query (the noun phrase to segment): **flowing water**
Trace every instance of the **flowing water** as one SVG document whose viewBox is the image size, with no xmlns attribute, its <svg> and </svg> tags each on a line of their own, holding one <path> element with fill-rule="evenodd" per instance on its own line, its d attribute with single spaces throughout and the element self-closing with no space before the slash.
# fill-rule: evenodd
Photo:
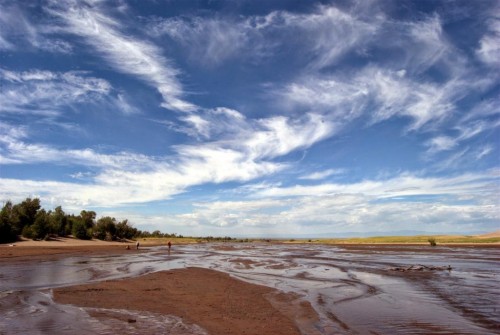
<svg viewBox="0 0 500 335">
<path fill-rule="evenodd" d="M 170 257 L 162 247 L 149 248 L 147 252 L 119 256 L 69 257 L 57 260 L 34 262 L 0 261 L 0 334 L 115 334 L 208 334 L 202 327 L 184 324 L 180 318 L 141 311 L 109 310 L 93 308 L 82 308 L 54 303 L 50 289 L 57 287 L 136 276 L 152 272 L 194 266 L 222 271 L 242 280 L 298 294 L 310 302 L 320 317 L 314 332 L 323 334 L 500 334 L 500 248 L 444 247 L 421 247 L 365 246 L 348 247 L 317 245 L 250 244 L 207 244 L 176 246 Z M 395 268 L 406 268 L 416 265 L 450 267 L 453 269 L 394 271 Z M 303 333 L 308 335 L 309 329 L 302 328 Z M 123 323 L 130 318 L 134 323 Z"/>
</svg>

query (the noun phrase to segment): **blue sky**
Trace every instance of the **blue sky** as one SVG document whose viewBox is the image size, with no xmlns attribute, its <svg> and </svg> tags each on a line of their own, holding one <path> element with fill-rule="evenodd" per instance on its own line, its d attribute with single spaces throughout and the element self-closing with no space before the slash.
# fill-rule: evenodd
<svg viewBox="0 0 500 335">
<path fill-rule="evenodd" d="M 67 213 L 78 213 L 84 209 L 128 220 L 137 228 L 189 235 L 240 236 L 330 236 L 350 233 L 391 234 L 412 231 L 435 233 L 476 233 L 500 229 L 499 195 L 500 191 L 499 131 L 500 121 L 500 7 L 498 1 L 152 1 L 51 0 L 31 1 L 0 0 L 0 201 L 20 202 L 27 197 L 39 197 L 47 210 L 61 205 Z"/>
</svg>

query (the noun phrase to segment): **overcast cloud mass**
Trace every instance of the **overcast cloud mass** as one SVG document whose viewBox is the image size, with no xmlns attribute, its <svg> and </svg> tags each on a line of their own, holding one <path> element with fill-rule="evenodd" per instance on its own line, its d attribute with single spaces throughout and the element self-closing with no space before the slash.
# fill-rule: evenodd
<svg viewBox="0 0 500 335">
<path fill-rule="evenodd" d="M 137 229 L 190 235 L 237 236 L 331 236 L 357 233 L 386 235 L 413 232 L 446 233 L 481 233 L 500 229 L 500 6 L 498 1 L 196 1 L 55 0 L 27 1 L 0 0 L 0 201 L 20 202 L 28 197 L 39 197 L 47 210 L 61 205 L 64 211 L 77 214 L 84 209 L 130 221 Z"/>
</svg>

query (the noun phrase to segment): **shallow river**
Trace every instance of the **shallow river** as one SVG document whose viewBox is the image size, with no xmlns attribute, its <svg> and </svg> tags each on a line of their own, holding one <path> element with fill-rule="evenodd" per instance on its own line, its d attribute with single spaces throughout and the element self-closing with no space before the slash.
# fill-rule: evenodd
<svg viewBox="0 0 500 335">
<path fill-rule="evenodd" d="M 147 252 L 119 256 L 69 257 L 57 260 L 33 262 L 0 261 L 0 334 L 162 334 L 207 334 L 203 329 L 195 325 L 186 325 L 177 317 L 144 312 L 79 308 L 55 303 L 52 298 L 51 288 L 135 276 L 157 271 L 194 266 L 222 271 L 242 280 L 296 293 L 308 300 L 319 315 L 320 320 L 315 326 L 315 333 L 327 334 L 500 334 L 500 248 L 444 247 L 422 247 L 364 246 L 345 247 L 317 245 L 277 245 L 264 244 L 208 244 L 176 246 L 169 257 L 164 247 L 149 248 Z M 114 317 L 93 317 L 89 314 L 118 315 L 139 321 L 132 324 L 118 323 Z M 395 271 L 395 268 L 407 268 L 413 265 L 441 267 L 436 270 Z M 441 269 L 449 265 L 451 270 Z"/>
</svg>

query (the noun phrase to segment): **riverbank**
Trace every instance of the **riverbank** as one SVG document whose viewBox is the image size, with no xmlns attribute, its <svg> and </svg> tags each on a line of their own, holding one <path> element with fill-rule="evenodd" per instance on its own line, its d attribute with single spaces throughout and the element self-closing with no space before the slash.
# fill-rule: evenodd
<svg viewBox="0 0 500 335">
<path fill-rule="evenodd" d="M 23 259 L 53 259 L 59 256 L 80 255 L 105 254 L 114 253 L 119 254 L 129 252 L 135 248 L 135 242 L 131 241 L 125 242 L 111 242 L 96 240 L 82 240 L 65 237 L 59 238 L 47 241 L 22 240 L 7 244 L 0 244 L 0 262 L 10 258 Z M 126 250 L 128 245 L 131 250 Z"/>
<path fill-rule="evenodd" d="M 47 241 L 37 241 L 24 239 L 13 243 L 0 244 L 0 262 L 6 258 L 37 258 L 42 259 L 48 257 L 52 259 L 58 255 L 67 256 L 73 254 L 77 255 L 108 254 L 121 254 L 144 251 L 143 247 L 162 246 L 166 247 L 168 242 L 172 242 L 174 246 L 183 244 L 204 243 L 209 242 L 197 242 L 193 239 L 177 238 L 147 238 L 139 239 L 140 247 L 138 251 L 136 247 L 136 241 L 131 240 L 122 242 L 112 241 L 103 241 L 95 239 L 89 240 L 81 240 L 69 237 L 60 237 Z M 381 247 L 386 251 L 388 247 L 394 251 L 413 246 L 419 250 L 431 252 L 433 249 L 423 236 L 411 236 L 407 237 L 383 237 L 340 239 L 323 239 L 309 240 L 305 239 L 295 240 L 257 240 L 240 244 L 249 247 L 255 244 L 264 244 L 315 245 L 322 244 L 341 247 L 349 249 L 360 249 L 365 250 L 370 247 L 371 251 Z M 472 237 L 442 236 L 436 239 L 438 247 L 463 247 L 500 248 L 500 232 L 496 232 L 484 235 Z"/>
</svg>

